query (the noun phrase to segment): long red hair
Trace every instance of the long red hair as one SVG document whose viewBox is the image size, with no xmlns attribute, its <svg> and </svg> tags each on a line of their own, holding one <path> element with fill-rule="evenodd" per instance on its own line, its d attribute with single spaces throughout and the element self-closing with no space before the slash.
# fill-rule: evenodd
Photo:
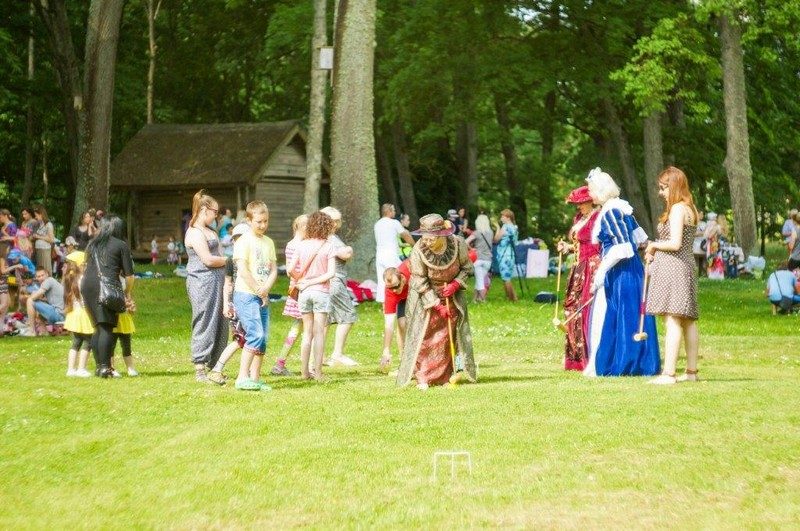
<svg viewBox="0 0 800 531">
<path fill-rule="evenodd" d="M 668 187 L 668 195 L 666 201 L 666 208 L 658 220 L 664 224 L 668 219 L 672 207 L 677 203 L 682 202 L 688 206 L 693 213 L 695 224 L 698 221 L 699 215 L 694 203 L 689 186 L 686 174 L 681 170 L 673 166 L 669 166 L 658 175 L 658 184 L 666 184 Z"/>
</svg>

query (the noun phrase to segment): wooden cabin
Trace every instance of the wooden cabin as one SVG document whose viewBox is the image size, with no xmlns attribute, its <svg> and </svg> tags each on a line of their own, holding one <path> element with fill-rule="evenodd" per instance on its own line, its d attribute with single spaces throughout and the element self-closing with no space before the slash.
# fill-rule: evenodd
<svg viewBox="0 0 800 531">
<path fill-rule="evenodd" d="M 221 209 L 230 208 L 235 216 L 243 216 L 243 209 L 250 200 L 262 199 L 270 209 L 269 236 L 274 240 L 279 253 L 292 236 L 291 223 L 302 211 L 306 171 L 306 134 L 297 120 L 270 123 L 196 124 L 153 124 L 144 126 L 114 159 L 111 166 L 111 191 L 126 194 L 128 237 L 136 251 L 149 251 L 150 242 L 154 234 L 165 249 L 169 236 L 182 241 L 191 212 L 192 196 L 203 187 L 217 200 Z M 320 204 L 328 204 L 330 168 L 324 160 Z"/>
</svg>

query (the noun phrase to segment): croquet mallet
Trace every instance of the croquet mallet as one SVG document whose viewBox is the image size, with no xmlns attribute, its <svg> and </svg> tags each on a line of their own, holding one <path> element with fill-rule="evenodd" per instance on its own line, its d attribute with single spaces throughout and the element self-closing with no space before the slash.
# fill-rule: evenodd
<svg viewBox="0 0 800 531">
<path fill-rule="evenodd" d="M 556 296 L 554 316 L 552 322 L 554 326 L 558 326 L 560 322 L 558 315 L 559 305 L 560 289 L 560 285 L 562 269 L 562 262 L 563 252 L 559 250 L 558 258 L 557 281 Z"/>
<path fill-rule="evenodd" d="M 457 385 L 461 379 L 463 368 L 458 370 L 457 360 L 457 356 L 454 342 L 454 338 L 452 326 L 452 320 L 450 316 L 447 319 L 449 343 L 452 363 L 453 373 L 448 382 L 453 386 Z M 445 299 L 448 312 L 450 312 L 450 298 L 448 297 Z"/>
<path fill-rule="evenodd" d="M 589 299 L 582 304 L 573 314 L 563 321 L 557 320 L 559 319 L 554 319 L 554 325 L 558 328 L 567 333 L 566 325 L 571 321 L 581 314 L 584 309 L 593 302 L 594 296 L 593 294 Z"/>
<path fill-rule="evenodd" d="M 646 301 L 649 284 L 649 268 L 650 264 L 646 260 L 644 270 L 644 277 L 642 293 L 640 305 L 639 328 L 639 332 L 633 335 L 633 340 L 637 342 L 643 341 L 648 338 L 648 334 L 644 330 L 644 324 L 646 308 Z"/>
</svg>

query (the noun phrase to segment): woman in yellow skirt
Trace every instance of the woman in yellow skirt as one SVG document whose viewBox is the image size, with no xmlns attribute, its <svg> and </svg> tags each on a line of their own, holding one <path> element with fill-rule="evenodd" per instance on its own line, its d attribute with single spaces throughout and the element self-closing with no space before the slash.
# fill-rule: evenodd
<svg viewBox="0 0 800 531">
<path fill-rule="evenodd" d="M 90 377 L 91 373 L 86 368 L 88 357 L 91 350 L 91 339 L 94 329 L 91 319 L 83 304 L 79 288 L 85 262 L 85 253 L 81 251 L 75 251 L 67 255 L 64 270 L 64 307 L 67 312 L 65 316 L 64 329 L 72 332 L 72 344 L 68 354 L 68 369 L 65 376 L 72 377 Z"/>
</svg>

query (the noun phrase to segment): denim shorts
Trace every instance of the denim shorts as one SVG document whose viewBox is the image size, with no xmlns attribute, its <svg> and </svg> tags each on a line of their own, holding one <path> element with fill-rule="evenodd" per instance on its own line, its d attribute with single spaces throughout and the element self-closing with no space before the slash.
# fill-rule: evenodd
<svg viewBox="0 0 800 531">
<path fill-rule="evenodd" d="M 330 304 L 330 295 L 329 293 L 316 290 L 305 290 L 300 293 L 298 301 L 298 305 L 301 313 L 328 313 Z"/>
<path fill-rule="evenodd" d="M 240 323 L 243 327 L 245 332 L 245 343 L 243 348 L 251 350 L 258 355 L 262 355 L 265 353 L 268 340 L 269 326 L 269 305 L 262 305 L 262 299 L 256 295 L 239 292 L 234 292 L 233 297 L 233 301 L 236 314 Z"/>
<path fill-rule="evenodd" d="M 64 316 L 53 306 L 45 302 L 39 301 L 34 301 L 34 310 L 44 319 L 49 323 L 53 324 L 64 321 Z"/>
</svg>

